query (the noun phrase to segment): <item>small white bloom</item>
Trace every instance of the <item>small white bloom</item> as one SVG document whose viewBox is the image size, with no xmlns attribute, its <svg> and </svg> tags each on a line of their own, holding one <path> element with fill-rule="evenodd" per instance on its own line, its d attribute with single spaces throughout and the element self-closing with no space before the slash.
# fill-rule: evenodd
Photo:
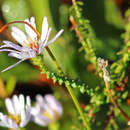
<svg viewBox="0 0 130 130">
<path fill-rule="evenodd" d="M 108 65 L 108 61 L 106 61 L 103 59 L 99 57 L 98 60 L 98 65 L 100 69 L 106 68 Z"/>
<path fill-rule="evenodd" d="M 20 45 L 17 45 L 9 41 L 3 41 L 4 45 L 0 46 L 0 52 L 5 51 L 9 52 L 8 56 L 14 57 L 21 60 L 16 63 L 16 64 L 10 66 L 2 71 L 3 72 L 8 70 L 12 68 L 20 63 L 25 60 L 36 57 L 38 55 L 44 50 L 42 49 L 48 46 L 48 45 L 52 43 L 62 34 L 63 30 L 63 29 L 60 30 L 52 40 L 48 41 L 51 30 L 48 25 L 47 17 L 45 16 L 43 20 L 42 27 L 42 33 L 40 39 L 38 39 L 37 35 L 32 28 L 25 24 L 25 28 L 26 34 L 16 27 L 12 27 L 11 30 L 12 30 L 11 34 L 13 37 Z M 29 19 L 25 19 L 25 22 L 27 22 L 31 25 L 36 29 L 35 18 L 33 17 L 31 17 L 29 21 Z"/>
<path fill-rule="evenodd" d="M 26 97 L 26 103 L 25 105 L 25 100 L 23 95 L 20 95 L 19 97 L 15 95 L 14 95 L 12 99 L 7 98 L 6 100 L 5 98 L 5 103 L 8 113 L 8 115 L 5 115 L 0 112 L 0 126 L 16 129 L 24 127 L 30 120 L 31 116 L 31 101 L 29 96 Z"/>
<path fill-rule="evenodd" d="M 108 63 L 108 61 L 106 61 L 103 59 L 99 57 L 98 60 L 98 65 L 99 69 L 101 69 L 103 73 L 103 77 L 105 82 L 110 82 L 111 80 L 110 75 L 107 69 Z"/>
<path fill-rule="evenodd" d="M 63 112 L 62 106 L 61 105 L 52 95 L 48 94 L 49 95 L 45 95 L 44 99 L 41 95 L 37 95 L 36 98 L 36 106 L 34 107 L 32 107 L 32 111 L 31 112 L 33 116 L 33 121 L 38 124 L 42 126 L 46 126 L 58 119 L 62 114 Z"/>
</svg>

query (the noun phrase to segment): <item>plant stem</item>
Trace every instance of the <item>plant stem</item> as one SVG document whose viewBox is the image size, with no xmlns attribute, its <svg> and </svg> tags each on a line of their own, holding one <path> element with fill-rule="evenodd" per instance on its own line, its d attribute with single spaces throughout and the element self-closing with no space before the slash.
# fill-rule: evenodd
<svg viewBox="0 0 130 130">
<path fill-rule="evenodd" d="M 128 117 L 128 115 L 122 110 L 113 97 L 111 93 L 111 90 L 109 89 L 109 85 L 106 81 L 105 84 L 105 85 L 108 93 L 110 97 L 111 101 L 114 105 L 114 106 L 118 108 L 120 112 L 127 121 L 130 121 L 130 117 Z"/>
<path fill-rule="evenodd" d="M 78 38 L 79 38 L 79 42 L 80 42 L 86 54 L 89 55 L 90 58 L 89 59 L 90 61 L 94 66 L 97 71 L 97 58 L 95 54 L 94 50 L 92 46 L 89 38 L 84 38 L 82 34 L 81 33 L 81 32 L 78 27 L 76 21 L 73 16 L 70 16 L 70 21 L 72 25 L 72 27 L 75 31 Z M 80 23 L 79 24 L 80 26 Z"/>
<path fill-rule="evenodd" d="M 85 124 L 85 128 L 86 126 L 87 130 L 91 130 L 91 127 L 90 129 L 89 123 L 86 119 L 84 115 L 83 110 L 82 110 L 78 101 L 78 100 L 73 92 L 72 88 L 70 87 L 72 86 L 67 86 L 69 85 L 66 86 L 68 91 L 71 96 L 74 103 L 81 117 Z M 48 47 L 45 49 L 49 52 L 48 53 L 52 59 L 56 66 L 60 75 L 63 75 L 64 74 L 61 68 L 57 62 L 57 61 L 55 57 L 52 53 Z"/>
<path fill-rule="evenodd" d="M 91 129 L 88 122 L 83 113 L 83 110 L 82 110 L 78 101 L 76 97 L 73 92 L 72 88 L 70 86 L 66 86 L 69 92 L 69 93 L 71 96 L 76 107 L 79 112 L 81 117 L 84 122 L 87 129 L 90 130 L 91 130 Z"/>
<path fill-rule="evenodd" d="M 46 49 L 48 53 L 52 59 L 54 63 L 55 64 L 58 71 L 60 75 L 64 75 L 64 74 L 61 68 L 58 64 L 55 57 L 52 53 L 50 49 L 48 48 L 50 47 L 46 47 Z"/>
</svg>

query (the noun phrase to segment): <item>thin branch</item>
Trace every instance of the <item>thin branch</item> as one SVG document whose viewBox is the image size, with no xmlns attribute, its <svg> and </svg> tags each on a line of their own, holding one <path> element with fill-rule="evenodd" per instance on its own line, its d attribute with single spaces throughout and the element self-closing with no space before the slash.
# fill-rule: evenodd
<svg viewBox="0 0 130 130">
<path fill-rule="evenodd" d="M 37 35 L 40 40 L 40 36 L 41 37 L 39 33 L 32 25 L 27 22 L 23 21 L 14 21 L 12 22 L 11 22 L 2 26 L 0 29 L 0 32 L 4 31 L 8 26 L 12 24 L 19 23 L 27 24 Z"/>
<path fill-rule="evenodd" d="M 127 121 L 130 121 L 130 117 L 122 110 L 113 97 L 111 93 L 111 89 L 110 91 L 108 82 L 105 82 L 105 85 L 108 93 L 110 97 L 111 101 L 114 105 L 114 106 L 118 108 L 120 112 Z"/>
<path fill-rule="evenodd" d="M 83 39 L 81 35 L 79 29 L 78 31 L 77 25 L 73 17 L 74 16 L 70 16 L 70 21 L 72 24 L 72 29 L 74 29 L 78 38 L 79 38 L 80 43 Z"/>
</svg>

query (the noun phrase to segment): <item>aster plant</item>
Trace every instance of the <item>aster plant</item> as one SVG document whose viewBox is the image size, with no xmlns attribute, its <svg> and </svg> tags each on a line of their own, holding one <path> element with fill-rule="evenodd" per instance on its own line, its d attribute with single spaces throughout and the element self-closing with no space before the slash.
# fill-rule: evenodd
<svg viewBox="0 0 130 130">
<path fill-rule="evenodd" d="M 67 97 L 61 95 L 61 100 L 68 105 L 64 115 L 67 114 L 74 118 L 68 120 L 69 116 L 65 116 L 66 120 L 60 121 L 61 125 L 57 121 L 62 115 L 63 109 L 60 103 L 51 95 L 46 95 L 43 98 L 40 94 L 36 96 L 36 103 L 31 109 L 29 115 L 31 112 L 31 121 L 41 126 L 48 126 L 48 129 L 53 129 L 53 125 L 57 129 L 67 129 L 81 130 L 102 129 L 106 130 L 115 129 L 123 129 L 124 125 L 127 128 L 130 123 L 129 107 L 130 101 L 129 87 L 127 87 L 129 82 L 130 41 L 130 9 L 123 16 L 124 26 L 124 32 L 122 36 L 123 40 L 119 39 L 119 35 L 123 30 L 117 29 L 112 24 L 110 16 L 117 18 L 119 16 L 115 16 L 117 9 L 114 14 L 107 17 L 105 13 L 109 13 L 106 11 L 99 11 L 88 16 L 94 20 L 91 15 L 97 14 L 96 22 L 92 21 L 92 26 L 87 16 L 87 13 L 82 12 L 89 3 L 89 2 L 72 0 L 72 5 L 70 9 L 70 13 L 69 20 L 64 11 L 65 7 L 59 9 L 62 17 L 59 21 L 55 21 L 55 25 L 61 25 L 65 27 L 67 32 L 68 24 L 72 27 L 69 29 L 73 30 L 73 35 L 68 29 L 68 34 L 66 33 L 62 45 L 54 48 L 52 53 L 48 46 L 56 40 L 62 33 L 63 29 L 60 30 L 53 39 L 49 41 L 49 37 L 51 30 L 48 24 L 47 17 L 44 17 L 41 31 L 41 35 L 37 30 L 34 17 L 32 17 L 23 21 L 14 21 L 7 24 L 0 28 L 0 33 L 11 24 L 18 23 L 23 23 L 25 27 L 25 33 L 16 27 L 11 27 L 11 35 L 18 44 L 12 43 L 14 42 L 4 40 L 2 45 L 0 47 L 0 52 L 9 52 L 8 56 L 13 57 L 20 60 L 16 63 L 1 71 L 4 72 L 12 68 L 25 60 L 30 59 L 33 65 L 37 66 L 41 74 L 46 74 L 41 76 L 42 80 L 45 78 L 49 78 L 49 83 L 53 81 L 53 85 L 64 87 L 69 93 L 78 112 L 79 112 L 80 118 L 76 113 L 68 100 L 63 99 Z M 26 123 L 22 123 L 23 119 L 21 112 L 14 113 L 12 106 L 7 115 L 0 113 L 1 125 L 10 128 L 20 128 L 25 126 L 30 121 L 25 120 Z M 50 66 L 46 64 L 42 54 L 42 53 L 45 48 L 48 53 L 51 60 L 51 66 L 55 65 L 55 69 L 50 70 Z M 6 99 L 7 109 L 12 105 L 15 111 L 19 111 L 15 108 L 17 100 L 13 98 L 12 100 Z M 106 2 L 113 2 L 113 0 L 101 1 L 101 4 L 95 4 L 95 9 L 93 11 L 97 10 L 98 5 L 103 6 L 105 2 L 109 6 L 103 7 L 112 10 L 112 4 Z M 34 10 L 40 10 L 41 6 L 34 6 L 39 1 L 29 1 L 33 4 Z M 34 11 L 39 21 L 43 16 L 44 11 L 41 13 Z M 50 2 L 46 0 L 48 4 L 48 9 L 50 12 Z M 103 14 L 104 18 L 98 16 L 99 12 Z M 69 44 L 66 43 L 81 43 L 77 45 Z M 80 78 L 80 80 L 70 79 L 70 78 Z M 79 97 L 81 101 L 79 104 L 77 97 Z M 47 7 L 45 4 L 45 14 Z M 63 63 L 59 62 L 61 61 L 63 56 Z M 56 20 L 57 20 L 57 17 L 52 17 Z M 67 21 L 63 21 L 65 17 Z M 108 19 L 108 24 L 105 19 Z M 100 26 L 97 29 L 96 25 Z M 76 50 L 80 52 L 77 54 Z M 105 57 L 103 58 L 98 57 L 98 56 Z M 59 92 L 55 93 L 60 95 Z M 117 57 L 117 51 L 119 52 Z M 83 83 L 82 81 L 86 82 L 88 83 Z M 76 91 L 77 98 L 75 95 Z M 44 14 L 50 16 L 52 15 Z M 77 36 L 77 41 L 75 36 Z"/>
<path fill-rule="evenodd" d="M 20 30 L 18 28 L 14 27 L 12 27 L 12 31 L 11 33 L 15 40 L 18 41 L 21 46 L 14 46 L 15 44 L 9 41 L 2 41 L 6 44 L 0 47 L 1 48 L 0 50 L 1 52 L 4 51 L 10 52 L 9 55 L 18 59 L 20 59 L 20 61 L 15 64 L 10 66 L 2 71 L 3 72 L 4 72 L 12 68 L 20 63 L 25 60 L 36 57 L 37 55 L 41 54 L 42 50 L 46 47 L 49 54 L 56 66 L 59 71 L 60 76 L 63 76 L 64 74 L 57 61 L 55 57 L 47 46 L 51 43 L 55 41 L 61 34 L 63 31 L 63 29 L 61 29 L 53 39 L 48 42 L 48 40 L 51 30 L 51 28 L 48 28 L 48 26 L 47 17 L 44 17 L 42 28 L 42 34 L 40 35 L 36 29 L 35 22 L 34 18 L 31 18 L 31 20 L 25 19 L 25 21 L 14 21 L 7 24 L 0 28 L 0 32 L 1 32 L 11 24 L 18 23 L 22 23 L 26 24 L 25 27 L 25 31 L 26 29 L 27 36 Z M 85 119 L 85 117 L 78 101 L 71 88 L 72 87 L 68 85 L 66 86 L 73 100 L 75 105 L 81 116 L 83 121 L 85 122 L 85 127 L 89 129 L 90 129 L 87 119 Z M 45 68 L 43 64 L 44 63 L 40 61 L 41 57 L 37 57 L 33 62 L 34 64 L 39 66 L 41 70 L 42 73 L 46 73 L 44 72 L 43 72 Z M 34 62 L 38 60 L 38 64 Z M 35 32 L 36 34 L 36 35 L 34 34 Z M 37 34 L 37 38 L 36 36 Z M 20 48 L 20 52 L 19 50 Z M 29 26 L 26 26 L 27 25 Z M 29 27 L 31 28 L 28 28 Z"/>
</svg>

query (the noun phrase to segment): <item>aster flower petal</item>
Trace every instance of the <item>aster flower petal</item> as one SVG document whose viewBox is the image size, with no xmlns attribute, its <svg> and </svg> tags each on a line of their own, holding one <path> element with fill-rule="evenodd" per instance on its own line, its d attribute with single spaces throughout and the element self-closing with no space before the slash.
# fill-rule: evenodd
<svg viewBox="0 0 130 130">
<path fill-rule="evenodd" d="M 14 67 L 24 61 L 26 59 L 23 59 L 14 64 L 1 71 L 2 72 L 4 72 Z"/>
<path fill-rule="evenodd" d="M 29 96 L 26 97 L 26 102 L 27 106 L 31 106 L 31 100 Z"/>
<path fill-rule="evenodd" d="M 41 40 L 41 42 L 44 42 L 48 33 L 48 23 L 46 15 L 43 20 L 42 27 Z"/>
<path fill-rule="evenodd" d="M 45 120 L 41 119 L 38 117 L 34 118 L 33 117 L 33 121 L 38 124 L 42 126 L 47 126 L 48 124 Z"/>
<path fill-rule="evenodd" d="M 22 94 L 19 96 L 19 100 L 21 108 L 22 110 L 25 106 L 24 96 Z"/>
<path fill-rule="evenodd" d="M 34 119 L 33 117 L 33 121 L 37 121 L 34 123 L 40 124 L 42 126 L 47 126 L 51 121 L 48 117 L 44 116 L 40 113 L 36 116 L 35 117 Z M 41 123 L 36 122 L 39 121 Z M 43 124 L 42 125 L 42 123 L 43 123 Z"/>
<path fill-rule="evenodd" d="M 44 41 L 44 42 L 41 43 L 39 47 L 39 52 L 38 50 L 39 54 L 40 54 L 47 43 L 49 38 L 50 33 L 52 29 L 50 28 L 49 28 L 46 38 Z"/>
<path fill-rule="evenodd" d="M 6 99 L 5 100 L 5 104 L 7 109 L 9 113 L 14 114 L 15 114 L 14 105 L 13 107 L 12 101 L 8 98 Z"/>
<path fill-rule="evenodd" d="M 26 121 L 30 121 L 29 120 L 31 116 L 31 106 L 26 105 Z"/>
<path fill-rule="evenodd" d="M 4 127 L 7 126 L 5 127 L 9 127 L 9 121 L 7 117 L 7 116 L 2 114 L 2 117 L 0 117 L 1 122 L 0 125 Z"/>
<path fill-rule="evenodd" d="M 22 55 L 21 57 L 20 53 L 15 53 L 17 52 L 13 53 L 15 52 L 10 52 L 8 55 L 8 56 L 17 58 L 18 59 L 22 59 Z"/>
<path fill-rule="evenodd" d="M 3 115 L 0 111 L 0 126 L 6 127 L 4 126 L 8 127 L 8 123 L 7 116 Z"/>
<path fill-rule="evenodd" d="M 10 49 L 0 49 L 0 52 L 4 51 L 17 53 L 19 51 L 17 51 Z"/>
<path fill-rule="evenodd" d="M 21 109 L 21 114 L 20 112 L 21 120 L 20 127 L 23 127 L 24 125 L 25 120 L 26 122 L 26 114 L 24 109 Z"/>
<path fill-rule="evenodd" d="M 13 128 L 15 128 L 15 124 L 11 119 L 7 118 L 9 126 L 8 124 L 8 127 Z"/>
<path fill-rule="evenodd" d="M 23 95 L 20 95 L 19 99 L 21 100 L 22 105 L 21 116 L 21 120 L 20 127 L 24 127 L 29 121 L 31 117 L 31 101 L 29 96 L 26 97 L 26 105 L 24 104 L 23 106 L 24 101 L 23 103 Z"/>
<path fill-rule="evenodd" d="M 0 111 L 0 118 L 2 127 L 4 125 L 6 125 L 7 127 L 8 123 L 7 116 L 3 115 Z"/>
<path fill-rule="evenodd" d="M 32 17 L 30 19 L 30 23 L 36 30 L 36 26 L 35 19 L 36 18 Z"/>
<path fill-rule="evenodd" d="M 14 95 L 12 99 L 13 104 L 15 109 L 15 113 L 18 114 L 20 114 L 21 109 L 18 97 L 15 95 Z"/>
<path fill-rule="evenodd" d="M 62 29 L 61 29 L 52 40 L 51 40 L 46 44 L 43 46 L 45 47 L 52 43 L 53 42 L 62 34 L 64 30 Z"/>
<path fill-rule="evenodd" d="M 45 102 L 43 98 L 39 93 L 37 96 L 36 94 L 36 99 L 38 106 L 39 104 L 41 108 L 43 105 L 44 103 L 45 105 Z"/>
<path fill-rule="evenodd" d="M 8 120 L 9 126 L 7 127 L 14 129 L 18 129 L 19 128 L 17 124 L 12 120 L 8 118 Z"/>
<path fill-rule="evenodd" d="M 31 117 L 31 113 L 30 112 L 31 111 L 31 107 L 29 106 L 28 105 L 26 106 L 26 112 L 24 113 L 25 112 L 21 113 L 21 116 L 22 118 L 21 118 L 21 124 L 20 124 L 20 127 L 22 127 L 25 126 L 28 123 Z M 25 114 L 25 116 L 22 115 Z M 23 117 L 22 116 L 23 116 Z"/>
<path fill-rule="evenodd" d="M 23 46 L 24 46 L 25 43 L 29 44 L 29 40 L 28 42 L 27 37 L 24 33 L 25 32 L 23 32 L 19 29 L 17 27 L 13 27 L 11 28 L 12 30 L 11 34 L 16 41 Z"/>
<path fill-rule="evenodd" d="M 40 113 L 40 108 L 38 104 L 36 104 L 36 106 L 31 108 L 31 114 L 35 116 L 38 115 L 39 111 Z"/>
<path fill-rule="evenodd" d="M 63 110 L 62 111 L 62 107 L 61 104 L 54 98 L 55 97 L 49 94 L 47 95 L 45 95 L 45 99 L 47 103 L 50 107 L 61 115 Z"/>
<path fill-rule="evenodd" d="M 18 51 L 19 51 L 18 48 L 17 49 L 14 45 L 13 47 L 9 45 L 2 45 L 0 48 L 0 49 L 3 48 L 9 48 L 14 49 Z M 20 47 L 19 49 L 21 49 Z"/>
<path fill-rule="evenodd" d="M 31 117 L 31 100 L 29 96 L 27 96 L 26 99 L 26 105 L 24 109 L 25 110 L 22 114 L 21 112 L 22 116 L 24 113 L 25 112 L 25 116 L 24 116 L 21 118 L 21 122 L 20 126 L 22 127 L 26 125 L 27 124 Z M 24 117 L 25 118 L 27 119 L 25 121 Z"/>
<path fill-rule="evenodd" d="M 25 29 L 28 36 L 29 37 L 33 40 L 35 40 L 37 37 L 36 33 L 27 25 L 25 23 Z M 32 17 L 31 17 L 29 22 L 29 19 L 25 19 L 25 22 L 28 22 L 30 24 L 36 29 L 35 19 L 36 18 Z"/>
<path fill-rule="evenodd" d="M 4 127 L 8 127 L 8 125 L 1 121 L 0 122 L 0 126 Z"/>
<path fill-rule="evenodd" d="M 13 42 L 7 41 L 4 40 L 3 43 L 5 43 L 7 47 L 9 47 L 15 49 L 19 51 L 21 50 L 21 46 L 14 44 Z"/>
</svg>

